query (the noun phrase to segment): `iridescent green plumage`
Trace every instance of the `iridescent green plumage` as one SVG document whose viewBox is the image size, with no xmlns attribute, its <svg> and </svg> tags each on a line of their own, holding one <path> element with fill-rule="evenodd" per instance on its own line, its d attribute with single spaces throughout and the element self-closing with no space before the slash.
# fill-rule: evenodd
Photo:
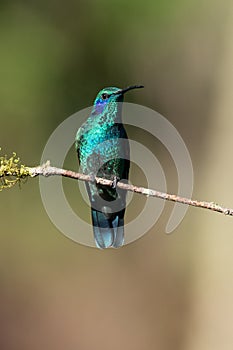
<svg viewBox="0 0 233 350">
<path fill-rule="evenodd" d="M 129 146 L 127 135 L 121 120 L 121 112 L 124 93 L 131 89 L 140 87 L 142 86 L 135 86 L 124 89 L 113 87 L 105 88 L 99 92 L 95 100 L 91 114 L 87 120 L 79 129 L 76 136 L 76 147 L 82 173 L 88 174 L 112 180 L 117 179 L 128 179 L 129 169 L 130 163 L 129 159 L 130 155 Z M 86 186 L 91 204 L 92 212 L 92 218 L 95 240 L 97 247 L 102 248 L 114 247 L 115 248 L 122 246 L 124 242 L 124 217 L 126 202 L 126 192 L 116 189 L 94 183 L 87 183 Z"/>
</svg>

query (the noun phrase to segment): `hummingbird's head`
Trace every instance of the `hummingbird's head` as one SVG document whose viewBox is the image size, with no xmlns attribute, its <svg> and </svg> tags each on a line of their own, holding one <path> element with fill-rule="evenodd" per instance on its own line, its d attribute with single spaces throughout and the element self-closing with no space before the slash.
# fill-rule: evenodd
<svg viewBox="0 0 233 350">
<path fill-rule="evenodd" d="M 136 85 L 134 86 L 130 86 L 124 89 L 122 89 L 115 87 L 108 87 L 101 90 L 98 94 L 94 102 L 94 113 L 97 114 L 103 113 L 105 109 L 106 108 L 110 105 L 113 105 L 114 103 L 123 102 L 123 97 L 126 92 L 133 89 L 139 88 L 143 88 L 143 86 L 141 85 Z"/>
</svg>

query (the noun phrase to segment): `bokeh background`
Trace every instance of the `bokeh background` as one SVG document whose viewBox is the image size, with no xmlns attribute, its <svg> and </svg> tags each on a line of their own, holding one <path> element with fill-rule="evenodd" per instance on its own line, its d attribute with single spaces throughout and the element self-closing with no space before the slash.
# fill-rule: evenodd
<svg viewBox="0 0 233 350">
<path fill-rule="evenodd" d="M 65 2 L 47 1 L 1 1 L 0 5 L 0 145 L 3 153 L 11 154 L 15 150 L 26 165 L 38 165 L 45 144 L 52 131 L 68 116 L 91 104 L 98 90 L 105 86 L 126 86 L 137 83 L 146 85 L 144 90 L 128 94 L 126 100 L 155 109 L 173 123 L 185 141 L 192 157 L 195 180 L 193 197 L 221 203 L 233 207 L 232 189 L 233 105 L 233 4 L 231 0 L 145 1 L 69 0 Z M 196 208 L 189 208 L 187 215 L 172 235 L 164 235 L 165 227 L 173 206 L 167 202 L 161 218 L 148 233 L 139 240 L 119 250 L 101 251 L 76 244 L 61 234 L 50 221 L 42 205 L 37 179 L 31 179 L 21 189 L 17 187 L 0 192 L 0 350 L 82 349 L 97 349 L 144 349 L 203 350 L 232 349 L 233 343 L 233 221 L 229 217 Z M 163 146 L 151 138 L 131 130 L 131 136 L 153 149 L 164 168 L 170 193 L 177 190 L 177 177 L 174 164 Z M 80 199 L 73 180 L 64 182 L 67 196 L 74 206 Z M 65 165 L 75 170 L 77 166 L 75 153 L 72 149 Z M 143 184 L 143 173 L 137 170 L 130 178 L 135 184 Z M 136 213 L 139 196 L 134 199 Z"/>
</svg>

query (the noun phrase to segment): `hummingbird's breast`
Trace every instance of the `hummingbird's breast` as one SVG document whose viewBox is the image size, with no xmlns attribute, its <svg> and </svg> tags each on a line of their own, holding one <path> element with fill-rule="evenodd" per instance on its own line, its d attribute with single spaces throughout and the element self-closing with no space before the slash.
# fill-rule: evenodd
<svg viewBox="0 0 233 350">
<path fill-rule="evenodd" d="M 100 118 L 90 125 L 86 124 L 85 125 L 82 131 L 81 140 L 79 148 L 79 152 L 80 164 L 82 168 L 82 171 L 88 174 L 91 173 L 98 174 L 100 169 L 104 169 L 104 172 L 109 173 L 119 173 L 121 165 L 119 159 L 129 158 L 129 146 L 126 133 L 123 124 L 108 123 L 102 118 Z"/>
</svg>

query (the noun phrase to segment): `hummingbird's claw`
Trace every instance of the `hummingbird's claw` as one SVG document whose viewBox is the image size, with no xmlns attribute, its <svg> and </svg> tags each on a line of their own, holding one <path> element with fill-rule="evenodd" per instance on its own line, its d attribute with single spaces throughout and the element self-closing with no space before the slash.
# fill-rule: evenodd
<svg viewBox="0 0 233 350">
<path fill-rule="evenodd" d="M 116 176 L 114 176 L 112 186 L 113 189 L 115 189 L 117 185 L 117 182 L 121 181 L 120 180 L 120 178 Z"/>
<path fill-rule="evenodd" d="M 95 183 L 96 182 L 96 178 L 94 173 L 90 173 L 90 181 L 91 183 Z"/>
</svg>

